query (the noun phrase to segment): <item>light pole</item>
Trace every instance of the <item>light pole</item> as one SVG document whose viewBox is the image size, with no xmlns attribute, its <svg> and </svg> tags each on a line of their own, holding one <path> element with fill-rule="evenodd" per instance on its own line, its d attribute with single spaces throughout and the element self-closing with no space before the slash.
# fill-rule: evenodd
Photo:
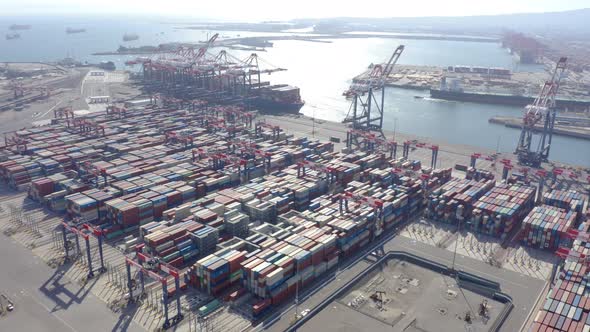
<svg viewBox="0 0 590 332">
<path fill-rule="evenodd" d="M 457 232 L 458 234 L 457 239 L 455 242 L 455 246 L 454 250 L 452 264 L 452 268 L 451 270 L 454 274 L 455 270 L 455 263 L 457 252 L 457 248 L 459 240 L 459 238 L 461 235 L 461 226 L 463 219 L 463 217 L 460 217 L 458 221 Z"/>
<path fill-rule="evenodd" d="M 312 122 L 312 137 L 315 138 L 315 108 L 313 109 Z"/>
<path fill-rule="evenodd" d="M 296 283 L 296 287 L 295 306 L 295 320 L 296 322 L 299 318 L 299 312 L 298 308 L 299 302 L 298 294 L 299 284 L 299 265 L 297 261 L 296 264 L 296 274 L 298 277 L 298 279 Z"/>
<path fill-rule="evenodd" d="M 393 139 L 395 142 L 396 133 L 397 121 L 397 117 L 394 117 L 393 120 L 394 120 L 394 124 Z"/>
</svg>

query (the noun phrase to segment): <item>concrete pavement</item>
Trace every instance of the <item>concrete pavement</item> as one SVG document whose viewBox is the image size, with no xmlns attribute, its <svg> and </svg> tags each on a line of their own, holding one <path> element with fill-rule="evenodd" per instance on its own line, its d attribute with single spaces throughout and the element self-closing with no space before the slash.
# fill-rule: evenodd
<svg viewBox="0 0 590 332">
<path fill-rule="evenodd" d="M 456 268 L 500 283 L 502 291 L 513 297 L 514 308 L 502 327 L 502 331 L 519 331 L 528 314 L 532 309 L 539 294 L 547 281 L 532 278 L 516 272 L 497 268 L 478 260 L 457 254 Z M 371 253 L 374 249 L 359 253 L 358 261 L 340 272 L 319 286 L 317 292 L 306 298 L 313 290 L 302 293 L 300 300 L 299 310 L 310 309 L 316 306 L 328 296 L 338 290 L 355 276 L 377 260 Z M 398 250 L 405 251 L 450 266 L 452 262 L 452 252 L 401 236 L 397 236 L 390 239 L 386 238 L 383 245 L 383 252 Z M 270 320 L 274 325 L 265 324 L 258 329 L 267 329 L 271 331 L 284 331 L 291 323 L 295 314 L 295 309 L 293 305 L 288 305 L 281 316 L 277 315 Z"/>
<path fill-rule="evenodd" d="M 88 289 L 70 281 L 64 274 L 63 270 L 50 268 L 38 257 L 31 254 L 30 250 L 8 237 L 0 234 L 0 267 L 0 292 L 8 296 L 15 306 L 15 310 L 0 318 L 0 331 L 25 331 L 29 332 L 44 331 L 145 331 L 134 322 L 128 323 L 126 317 L 117 315 L 109 310 L 104 302 L 95 297 Z"/>
</svg>

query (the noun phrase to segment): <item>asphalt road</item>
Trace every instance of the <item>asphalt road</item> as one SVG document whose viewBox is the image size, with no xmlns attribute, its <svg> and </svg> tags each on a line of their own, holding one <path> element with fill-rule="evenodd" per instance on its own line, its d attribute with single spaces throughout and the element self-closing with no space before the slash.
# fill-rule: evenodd
<svg viewBox="0 0 590 332">
<path fill-rule="evenodd" d="M 53 118 L 53 108 L 71 105 L 75 108 L 83 105 L 76 99 L 80 97 L 79 87 L 82 80 L 88 71 L 87 69 L 74 69 L 65 78 L 49 82 L 45 86 L 49 87 L 57 91 L 61 91 L 61 93 L 53 95 L 47 99 L 40 100 L 26 105 L 22 111 L 8 110 L 0 112 L 0 132 L 6 132 L 20 129 L 24 127 L 30 127 L 33 122 L 50 119 Z"/>
<path fill-rule="evenodd" d="M 25 331 L 29 332 L 46 331 L 144 331 L 140 326 L 133 322 L 129 322 L 127 317 L 118 315 L 109 310 L 104 302 L 95 297 L 86 289 L 62 276 L 60 270 L 52 269 L 22 245 L 2 234 L 0 238 L 0 292 L 8 296 L 15 306 L 15 310 L 0 318 L 0 331 Z"/>
</svg>

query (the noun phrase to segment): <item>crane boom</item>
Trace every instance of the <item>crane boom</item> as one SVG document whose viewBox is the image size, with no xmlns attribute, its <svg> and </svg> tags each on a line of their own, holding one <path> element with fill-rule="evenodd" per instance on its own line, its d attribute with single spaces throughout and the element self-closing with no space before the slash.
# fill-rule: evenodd
<svg viewBox="0 0 590 332">
<path fill-rule="evenodd" d="M 384 80 L 390 75 L 393 69 L 401 55 L 405 47 L 404 45 L 399 45 L 394 52 L 388 62 L 383 73 L 382 78 Z"/>
<path fill-rule="evenodd" d="M 198 53 L 195 60 L 197 60 L 201 58 L 205 55 L 207 51 L 215 41 L 218 37 L 219 35 L 220 34 L 216 33 L 205 43 L 205 45 L 200 48 L 199 49 Z"/>
<path fill-rule="evenodd" d="M 524 112 L 522 129 L 516 150 L 519 160 L 522 164 L 539 167 L 542 161 L 548 161 L 551 144 L 556 113 L 555 108 L 555 99 L 566 68 L 567 61 L 567 57 L 561 57 L 558 62 L 549 80 L 545 82 L 538 96 L 532 104 L 526 106 Z M 543 129 L 539 138 L 537 151 L 532 151 L 531 148 L 534 134 L 537 124 L 544 119 Z"/>
<path fill-rule="evenodd" d="M 344 95 L 353 99 L 347 115 L 343 122 L 346 123 L 352 123 L 352 129 L 366 131 L 370 131 L 374 130 L 384 137 L 382 130 L 385 99 L 385 94 L 384 90 L 386 80 L 393 70 L 404 49 L 404 45 L 399 45 L 394 51 L 385 65 L 379 64 L 373 66 L 367 79 L 362 82 L 352 84 L 348 90 L 344 92 Z M 362 145 L 355 136 L 352 141 L 358 146 Z M 381 94 L 378 95 L 380 89 Z"/>
</svg>

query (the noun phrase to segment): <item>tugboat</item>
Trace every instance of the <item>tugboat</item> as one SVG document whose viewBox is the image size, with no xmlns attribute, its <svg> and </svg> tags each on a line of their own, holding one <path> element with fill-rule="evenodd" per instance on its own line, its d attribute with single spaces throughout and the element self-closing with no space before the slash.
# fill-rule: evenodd
<svg viewBox="0 0 590 332">
<path fill-rule="evenodd" d="M 16 33 L 9 33 L 11 34 L 6 34 L 6 40 L 20 39 L 20 34 Z"/>
</svg>

